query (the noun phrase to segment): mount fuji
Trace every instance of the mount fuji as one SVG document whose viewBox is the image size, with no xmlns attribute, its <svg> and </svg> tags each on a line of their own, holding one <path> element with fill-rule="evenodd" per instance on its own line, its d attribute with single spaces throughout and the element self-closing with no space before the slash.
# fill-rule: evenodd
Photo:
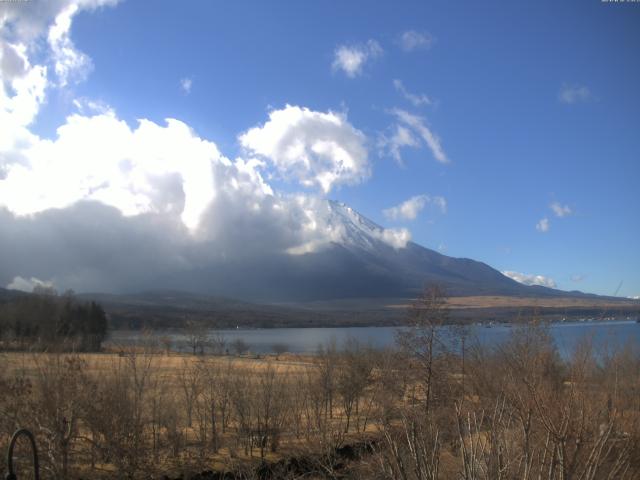
<svg viewBox="0 0 640 480">
<path fill-rule="evenodd" d="M 223 268 L 209 269 L 190 273 L 189 278 L 174 279 L 167 287 L 263 302 L 304 302 L 337 299 L 360 298 L 413 298 L 427 284 L 438 283 L 450 296 L 488 295 L 519 296 L 584 296 L 579 292 L 566 292 L 540 286 L 526 286 L 507 277 L 487 264 L 467 258 L 453 258 L 405 240 L 402 246 L 398 246 L 395 237 L 398 232 L 381 227 L 343 203 L 329 201 L 323 223 L 334 232 L 339 232 L 331 243 L 323 248 L 296 255 L 284 253 L 258 259 L 235 260 Z"/>
<path fill-rule="evenodd" d="M 113 327 L 139 328 L 143 325 L 152 328 L 182 327 L 187 318 L 226 328 L 238 327 L 394 325 L 404 322 L 406 305 L 428 284 L 439 284 L 450 298 L 456 317 L 478 320 L 512 319 L 530 311 L 558 317 L 601 315 L 605 311 L 631 312 L 637 316 L 639 307 L 637 302 L 573 291 L 567 292 L 541 286 L 526 286 L 507 277 L 487 264 L 466 258 L 453 258 L 408 241 L 408 231 L 384 229 L 343 203 L 328 201 L 314 211 L 313 228 L 326 235 L 324 240 L 302 245 L 298 251 L 253 255 L 249 252 L 183 271 L 160 275 L 154 274 L 117 292 L 99 291 L 80 293 L 81 298 L 100 302 L 109 315 Z M 26 293 L 0 289 L 0 302 Z"/>
</svg>

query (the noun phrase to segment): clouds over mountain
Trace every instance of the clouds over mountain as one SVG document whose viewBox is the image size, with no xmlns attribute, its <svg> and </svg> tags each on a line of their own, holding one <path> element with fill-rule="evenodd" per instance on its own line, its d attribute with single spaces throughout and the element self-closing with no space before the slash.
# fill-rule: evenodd
<svg viewBox="0 0 640 480">
<path fill-rule="evenodd" d="M 133 289 L 215 277 L 222 278 L 233 265 L 253 259 L 282 258 L 320 251 L 345 239 L 346 229 L 338 222 L 324 195 L 337 187 L 366 181 L 371 172 L 365 135 L 349 123 L 346 114 L 330 111 L 322 112 L 291 105 L 272 110 L 265 122 L 240 134 L 239 141 L 246 155 L 232 160 L 224 155 L 213 141 L 201 137 L 185 122 L 170 118 L 160 123 L 142 118 L 130 126 L 109 106 L 84 98 L 73 99 L 78 111 L 64 120 L 53 138 L 42 138 L 30 129 L 46 98 L 48 89 L 61 88 L 88 72 L 92 60 L 76 50 L 69 37 L 72 21 L 79 11 L 116 3 L 113 1 L 50 2 L 35 10 L 29 1 L 18 16 L 11 4 L 2 4 L 3 35 L 1 39 L 0 146 L 0 285 L 24 289 L 46 280 L 59 288 L 73 288 L 81 291 Z M 411 237 L 407 230 L 376 229 L 376 239 L 395 248 L 403 248 Z M 273 177 L 291 181 L 305 189 L 300 193 L 279 193 L 268 182 Z M 46 50 L 45 58 L 37 60 L 32 51 L 39 45 Z M 368 43 L 369 55 L 377 55 L 375 45 Z"/>
<path fill-rule="evenodd" d="M 91 116 L 73 115 L 59 128 L 55 140 L 34 137 L 21 152 L 24 161 L 8 164 L 4 178 L 0 183 L 0 211 L 2 215 L 0 284 L 8 285 L 18 276 L 52 279 L 57 286 L 79 289 L 112 289 L 127 285 L 143 285 L 176 272 L 210 268 L 238 259 L 270 255 L 309 253 L 341 240 L 342 227 L 330 221 L 330 208 L 322 194 L 338 184 L 360 181 L 367 177 L 369 167 L 363 135 L 349 124 L 344 116 L 289 106 L 270 113 L 270 120 L 240 136 L 243 146 L 258 158 L 230 160 L 220 153 L 215 143 L 201 138 L 185 123 L 170 118 L 162 125 L 143 119 L 132 129 L 112 111 Z M 283 194 L 273 190 L 262 175 L 272 167 L 278 175 L 299 181 L 302 185 L 317 187 L 320 193 Z M 379 239 L 395 247 L 403 247 L 409 238 L 407 231 L 382 230 Z"/>
</svg>

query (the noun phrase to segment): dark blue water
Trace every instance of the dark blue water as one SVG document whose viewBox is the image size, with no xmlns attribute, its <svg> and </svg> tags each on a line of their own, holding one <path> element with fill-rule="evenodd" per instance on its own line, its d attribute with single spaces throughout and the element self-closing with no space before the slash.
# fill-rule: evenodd
<svg viewBox="0 0 640 480">
<path fill-rule="evenodd" d="M 240 329 L 228 330 L 217 330 L 215 334 L 221 334 L 229 346 L 234 340 L 241 339 L 248 344 L 252 353 L 272 353 L 274 344 L 285 344 L 289 353 L 315 353 L 320 345 L 325 345 L 334 342 L 339 349 L 348 339 L 355 339 L 361 343 L 380 348 L 394 346 L 397 327 L 336 327 L 334 328 L 284 328 L 244 330 Z M 640 347 L 640 324 L 632 320 L 616 320 L 597 322 L 575 322 L 557 323 L 549 325 L 549 331 L 562 355 L 569 355 L 581 340 L 589 338 L 596 347 L 613 349 L 630 344 Z M 109 343 L 113 345 L 131 345 L 156 340 L 163 337 L 171 337 L 173 350 L 187 351 L 186 335 L 179 331 L 166 331 L 154 332 L 152 338 L 144 337 L 141 333 L 133 331 L 115 331 L 110 336 Z M 475 342 L 485 345 L 493 345 L 507 340 L 516 327 L 502 324 L 490 326 L 474 325 L 466 328 L 468 345 Z"/>
</svg>

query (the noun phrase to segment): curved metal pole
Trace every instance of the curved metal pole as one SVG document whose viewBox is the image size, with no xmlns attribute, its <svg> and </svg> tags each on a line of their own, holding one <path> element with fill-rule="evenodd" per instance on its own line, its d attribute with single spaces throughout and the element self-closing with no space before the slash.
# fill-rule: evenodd
<svg viewBox="0 0 640 480">
<path fill-rule="evenodd" d="M 17 477 L 13 469 L 13 451 L 18 438 L 21 434 L 25 436 L 29 439 L 32 448 L 33 458 L 34 476 L 35 480 L 39 480 L 39 466 L 38 457 L 35 439 L 32 433 L 26 429 L 18 429 L 13 435 L 9 444 L 7 458 L 8 473 L 5 480 L 17 480 Z"/>
</svg>

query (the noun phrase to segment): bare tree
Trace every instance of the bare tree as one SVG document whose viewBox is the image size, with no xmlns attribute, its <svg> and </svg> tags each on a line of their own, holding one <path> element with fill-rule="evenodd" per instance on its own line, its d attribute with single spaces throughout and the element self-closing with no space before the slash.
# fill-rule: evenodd
<svg viewBox="0 0 640 480">
<path fill-rule="evenodd" d="M 213 452 L 217 452 L 221 446 L 221 435 L 219 423 L 222 423 L 224 432 L 225 417 L 228 409 L 228 393 L 226 373 L 226 369 L 214 361 L 200 361 L 197 366 L 200 371 L 200 375 L 202 386 L 201 400 L 203 404 L 203 413 L 201 416 L 201 428 L 207 428 L 207 422 L 210 433 L 210 445 Z M 208 437 L 204 431 L 201 435 L 204 441 Z"/>
<path fill-rule="evenodd" d="M 235 353 L 239 356 L 245 354 L 249 349 L 249 345 L 241 338 L 236 338 L 231 344 L 231 346 Z"/>
<path fill-rule="evenodd" d="M 406 327 L 397 331 L 397 343 L 408 356 L 408 366 L 412 361 L 416 367 L 417 376 L 421 387 L 421 399 L 425 407 L 425 411 L 428 416 L 434 395 L 434 384 L 438 377 L 437 368 L 439 356 L 447 352 L 448 347 L 444 337 L 445 333 L 441 327 L 448 323 L 449 313 L 444 290 L 437 285 L 432 285 L 425 288 L 421 295 L 415 300 L 410 309 Z"/>
<path fill-rule="evenodd" d="M 360 400 L 371 381 L 371 377 L 373 366 L 369 350 L 361 347 L 357 340 L 352 338 L 347 341 L 342 355 L 337 377 L 337 390 L 342 400 L 343 411 L 346 417 L 345 434 L 349 431 L 352 417 L 355 412 L 356 422 L 359 412 Z"/>
<path fill-rule="evenodd" d="M 325 421 L 329 418 L 333 418 L 334 397 L 336 388 L 336 372 L 338 361 L 338 356 L 335 341 L 331 341 L 326 346 L 320 345 L 315 359 L 316 365 L 319 373 L 318 380 L 323 397 Z"/>
<path fill-rule="evenodd" d="M 34 418 L 42 435 L 44 450 L 48 460 L 47 465 L 55 477 L 65 479 L 69 477 L 69 465 L 73 442 L 77 440 L 80 433 L 81 401 L 80 394 L 84 380 L 85 363 L 77 355 L 69 356 L 58 354 L 34 357 L 37 368 L 35 395 L 32 397 Z"/>
<path fill-rule="evenodd" d="M 204 326 L 190 319 L 186 324 L 186 328 L 185 332 L 187 340 L 187 343 L 193 355 L 203 354 L 207 344 L 207 332 Z"/>
<path fill-rule="evenodd" d="M 86 381 L 83 400 L 83 422 L 88 430 L 93 434 L 90 440 L 94 446 L 102 455 L 104 461 L 113 462 L 119 477 L 133 478 L 143 467 L 149 470 L 153 467 L 148 454 L 148 439 L 144 431 L 149 422 L 147 411 L 147 400 L 150 390 L 149 385 L 154 374 L 152 355 L 129 354 L 125 357 L 115 359 L 109 369 L 109 373 Z"/>
<path fill-rule="evenodd" d="M 215 331 L 209 335 L 207 340 L 210 347 L 214 355 L 221 355 L 225 354 L 227 343 L 226 339 L 222 333 L 218 331 Z"/>
<path fill-rule="evenodd" d="M 201 391 L 201 377 L 202 371 L 198 366 L 187 359 L 184 359 L 182 367 L 178 375 L 178 381 L 184 402 L 185 411 L 187 415 L 187 426 L 192 428 L 193 422 L 193 409 L 198 396 Z"/>
<path fill-rule="evenodd" d="M 252 455 L 253 447 L 253 426 L 254 414 L 253 410 L 254 404 L 251 400 L 255 395 L 254 390 L 254 385 L 249 375 L 234 375 L 230 385 L 230 403 L 233 409 L 235 420 L 235 427 L 237 440 L 237 444 L 241 444 L 244 448 L 245 455 Z"/>
<path fill-rule="evenodd" d="M 281 432 L 286 422 L 289 413 L 287 409 L 289 405 L 287 392 L 287 374 L 278 374 L 272 365 L 268 364 L 267 368 L 260 371 L 257 379 L 254 399 L 255 425 L 253 431 L 258 436 L 261 459 L 265 454 L 265 449 L 269 444 L 271 452 L 276 452 L 279 445 Z"/>
<path fill-rule="evenodd" d="M 422 416 L 422 412 L 417 410 L 413 405 L 402 411 L 398 424 L 394 425 L 388 424 L 382 429 L 383 441 L 375 451 L 383 478 L 391 480 L 401 479 L 406 480 L 436 480 L 440 478 L 440 461 L 442 445 L 438 430 Z"/>
<path fill-rule="evenodd" d="M 276 360 L 279 360 L 279 356 L 283 354 L 288 351 L 289 347 L 286 343 L 278 342 L 273 344 L 272 344 L 271 348 L 272 350 L 276 355 Z"/>
</svg>

